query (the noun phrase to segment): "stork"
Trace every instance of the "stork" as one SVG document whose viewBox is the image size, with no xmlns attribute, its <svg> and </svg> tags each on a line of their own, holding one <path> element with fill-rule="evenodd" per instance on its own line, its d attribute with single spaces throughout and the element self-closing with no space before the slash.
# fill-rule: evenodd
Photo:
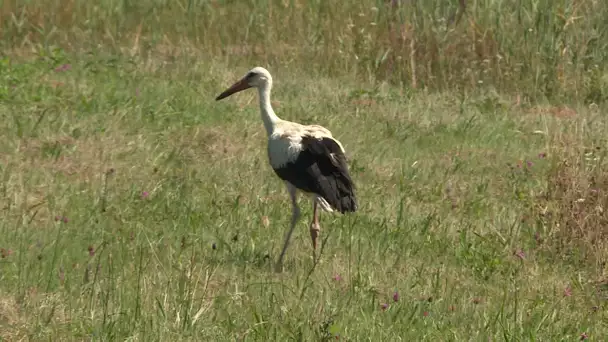
<svg viewBox="0 0 608 342">
<path fill-rule="evenodd" d="M 313 206 L 313 217 L 309 227 L 313 250 L 313 260 L 315 260 L 320 227 L 317 208 L 320 206 L 326 212 L 339 212 L 343 214 L 357 211 L 357 201 L 354 190 L 354 184 L 349 174 L 344 149 L 341 143 L 333 137 L 329 130 L 319 125 L 305 125 L 280 119 L 275 113 L 271 105 L 270 97 L 272 85 L 272 77 L 264 67 L 254 67 L 242 78 L 218 96 L 216 101 L 249 88 L 257 88 L 259 97 L 261 116 L 268 138 L 267 151 L 270 164 L 277 176 L 284 181 L 291 200 L 292 208 L 291 224 L 285 238 L 282 250 L 276 265 L 276 272 L 282 271 L 284 257 L 293 231 L 300 217 L 300 209 L 297 202 L 298 191 L 304 193 L 312 198 Z"/>
</svg>

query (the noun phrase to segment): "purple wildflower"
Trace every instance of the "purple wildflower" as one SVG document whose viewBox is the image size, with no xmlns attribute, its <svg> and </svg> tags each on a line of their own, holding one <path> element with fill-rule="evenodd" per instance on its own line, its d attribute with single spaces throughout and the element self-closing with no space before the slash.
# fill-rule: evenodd
<svg viewBox="0 0 608 342">
<path fill-rule="evenodd" d="M 546 157 L 546 153 L 544 152 L 540 152 L 542 153 L 539 153 L 538 157 L 541 158 L 541 159 Z"/>
<path fill-rule="evenodd" d="M 584 332 L 580 335 L 580 339 L 581 341 L 583 340 L 588 339 L 588 335 Z"/>
<path fill-rule="evenodd" d="M 149 195 L 150 194 L 146 191 L 143 191 L 141 194 L 141 198 L 144 199 L 148 197 Z"/>
<path fill-rule="evenodd" d="M 91 245 L 89 245 L 88 248 L 89 256 L 92 257 L 95 255 L 95 250 L 93 246 Z"/>
<path fill-rule="evenodd" d="M 569 297 L 572 296 L 572 291 L 570 287 L 569 286 L 564 289 L 564 295 L 565 297 Z"/>
<path fill-rule="evenodd" d="M 525 256 L 525 253 L 521 250 L 517 250 L 514 254 L 514 255 L 523 260 Z"/>
<path fill-rule="evenodd" d="M 400 297 L 398 292 L 396 290 L 393 294 L 393 298 L 392 296 L 394 302 L 398 302 Z"/>
<path fill-rule="evenodd" d="M 526 164 L 528 168 L 531 168 L 533 164 L 531 161 L 526 161 Z"/>
<path fill-rule="evenodd" d="M 335 274 L 337 275 L 334 275 L 333 280 L 338 282 L 342 280 L 341 276 L 339 274 Z"/>
<path fill-rule="evenodd" d="M 389 305 L 387 303 L 383 303 L 382 305 L 381 303 L 381 310 L 384 311 L 387 309 L 388 309 Z"/>
<path fill-rule="evenodd" d="M 62 218 L 62 222 L 64 223 L 68 223 L 68 221 L 69 221 L 67 217 L 63 216 Z"/>
<path fill-rule="evenodd" d="M 71 65 L 69 64 L 64 64 L 55 68 L 55 72 L 62 72 L 69 71 L 71 69 Z"/>
</svg>

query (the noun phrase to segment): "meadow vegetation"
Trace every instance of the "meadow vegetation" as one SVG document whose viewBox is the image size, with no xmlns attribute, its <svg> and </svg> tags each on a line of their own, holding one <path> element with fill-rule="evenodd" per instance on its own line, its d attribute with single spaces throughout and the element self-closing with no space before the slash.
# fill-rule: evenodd
<svg viewBox="0 0 608 342">
<path fill-rule="evenodd" d="M 592 0 L 468 1 L 140 0 L 5 0 L 0 2 L 0 303 L 0 340 L 109 340 L 174 341 L 273 340 L 426 341 L 601 340 L 607 335 L 608 181 L 606 144 L 608 85 L 608 2 Z M 253 90 L 215 103 L 217 95 L 255 65 L 267 67 L 275 78 L 273 105 L 280 118 L 327 126 L 346 147 L 361 209 L 350 216 L 321 214 L 323 247 L 320 264 L 313 264 L 307 224 L 311 214 L 310 202 L 301 200 L 303 219 L 294 235 L 283 274 L 272 272 L 289 221 L 290 205 L 285 189 L 267 164 L 265 137 Z"/>
</svg>

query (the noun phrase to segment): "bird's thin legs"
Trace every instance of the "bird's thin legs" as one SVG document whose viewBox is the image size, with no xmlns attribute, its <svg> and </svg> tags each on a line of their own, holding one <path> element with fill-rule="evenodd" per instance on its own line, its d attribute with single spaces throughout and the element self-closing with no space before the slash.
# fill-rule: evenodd
<svg viewBox="0 0 608 342">
<path fill-rule="evenodd" d="M 321 228 L 319 224 L 318 217 L 317 208 L 318 204 L 316 198 L 314 198 L 313 201 L 313 219 L 310 225 L 310 233 L 312 242 L 313 250 L 313 262 L 316 261 L 316 253 L 318 237 Z"/>
<path fill-rule="evenodd" d="M 296 224 L 300 216 L 300 210 L 297 203 L 297 190 L 293 185 L 287 184 L 287 189 L 290 195 L 292 203 L 292 213 L 291 224 L 289 229 L 285 237 L 284 245 L 275 269 L 277 272 L 281 272 L 283 269 L 283 260 L 290 241 L 290 239 Z"/>
</svg>

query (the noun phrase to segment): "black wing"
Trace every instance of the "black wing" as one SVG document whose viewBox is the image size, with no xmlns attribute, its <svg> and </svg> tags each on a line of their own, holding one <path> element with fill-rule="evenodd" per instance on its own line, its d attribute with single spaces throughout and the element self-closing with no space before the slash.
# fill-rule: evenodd
<svg viewBox="0 0 608 342">
<path fill-rule="evenodd" d="M 342 213 L 357 211 L 357 202 L 354 190 L 354 184 L 349 174 L 345 156 L 340 147 L 332 138 L 317 138 L 305 135 L 302 139 L 303 150 L 299 154 L 297 159 L 278 169 L 274 169 L 275 173 L 282 179 L 289 182 L 299 189 L 316 194 L 322 197 L 336 210 Z"/>
</svg>

